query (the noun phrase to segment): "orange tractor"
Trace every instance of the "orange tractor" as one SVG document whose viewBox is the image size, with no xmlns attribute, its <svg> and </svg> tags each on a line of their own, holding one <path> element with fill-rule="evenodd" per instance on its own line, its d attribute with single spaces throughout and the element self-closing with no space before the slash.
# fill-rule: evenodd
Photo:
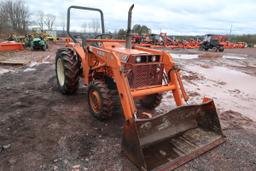
<svg viewBox="0 0 256 171">
<path fill-rule="evenodd" d="M 127 36 L 126 40 L 121 40 L 105 39 L 110 36 L 105 34 L 103 13 L 100 9 L 76 6 L 72 6 L 68 8 L 67 23 L 67 32 L 72 40 L 66 44 L 67 47 L 58 50 L 56 56 L 56 67 L 57 83 L 60 91 L 64 94 L 73 94 L 78 90 L 80 78 L 88 88 L 87 94 L 89 109 L 93 116 L 100 120 L 111 119 L 112 116 L 116 114 L 114 110 L 116 106 L 121 107 L 125 118 L 124 122 L 122 142 L 122 152 L 141 170 L 171 170 L 187 162 L 224 142 L 224 137 L 214 103 L 211 99 L 205 98 L 201 104 L 186 104 L 188 98 L 183 87 L 179 71 L 171 56 L 168 52 L 141 47 L 132 46 L 131 41 L 132 37 L 131 30 L 131 20 L 133 5 L 129 8 L 128 21 Z M 93 39 L 83 39 L 81 44 L 74 38 L 70 32 L 70 15 L 71 9 L 89 10 L 99 12 L 101 17 L 102 34 Z M 161 102 L 162 94 L 169 91 L 172 92 L 175 102 L 178 107 L 173 109 L 166 113 L 158 114 L 150 113 L 148 109 L 155 109 Z"/>
</svg>

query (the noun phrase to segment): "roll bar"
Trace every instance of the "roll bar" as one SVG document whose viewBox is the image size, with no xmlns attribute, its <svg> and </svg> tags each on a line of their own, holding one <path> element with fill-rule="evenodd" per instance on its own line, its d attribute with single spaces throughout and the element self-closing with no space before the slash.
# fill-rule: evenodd
<svg viewBox="0 0 256 171">
<path fill-rule="evenodd" d="M 77 41 L 74 36 L 70 33 L 70 15 L 71 9 L 87 10 L 91 11 L 95 11 L 99 12 L 101 17 L 101 22 L 102 32 L 104 35 L 105 31 L 104 20 L 104 16 L 102 10 L 95 8 L 86 7 L 78 6 L 70 6 L 67 11 L 67 33 L 71 38 L 74 42 L 75 43 L 77 43 Z"/>
</svg>

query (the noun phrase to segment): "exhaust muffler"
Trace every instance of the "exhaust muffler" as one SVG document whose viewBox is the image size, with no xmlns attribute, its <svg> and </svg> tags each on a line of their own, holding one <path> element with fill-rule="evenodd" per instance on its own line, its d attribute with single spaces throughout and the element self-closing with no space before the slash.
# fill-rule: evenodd
<svg viewBox="0 0 256 171">
<path fill-rule="evenodd" d="M 128 22 L 127 26 L 126 41 L 126 47 L 127 49 L 131 49 L 132 45 L 132 41 L 131 43 L 132 39 L 131 29 L 132 15 L 132 11 L 134 7 L 134 3 L 129 9 L 128 14 Z"/>
</svg>

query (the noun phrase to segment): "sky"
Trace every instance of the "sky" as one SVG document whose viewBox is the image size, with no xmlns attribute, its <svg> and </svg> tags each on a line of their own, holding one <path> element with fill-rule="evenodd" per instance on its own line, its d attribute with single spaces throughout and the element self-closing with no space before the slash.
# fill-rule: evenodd
<svg viewBox="0 0 256 171">
<path fill-rule="evenodd" d="M 201 35 L 209 33 L 216 34 L 230 34 L 230 30 L 232 34 L 256 34 L 256 0 L 179 0 L 158 0 L 154 1 L 146 0 L 79 0 L 52 0 L 48 1 L 32 0 L 25 0 L 26 3 L 31 13 L 31 18 L 36 24 L 38 11 L 41 10 L 47 14 L 48 13 L 56 15 L 56 21 L 55 28 L 60 29 L 66 20 L 66 16 L 67 8 L 72 5 L 76 5 L 97 8 L 101 9 L 104 13 L 105 23 L 106 30 L 112 32 L 127 27 L 127 15 L 129 7 L 133 4 L 135 5 L 133 12 L 132 24 L 142 24 L 147 26 L 151 29 L 153 33 L 166 32 L 170 35 Z M 93 20 L 99 20 L 99 14 L 95 12 L 85 12 L 71 11 L 71 24 L 75 30 L 82 26 L 83 24 Z"/>
</svg>

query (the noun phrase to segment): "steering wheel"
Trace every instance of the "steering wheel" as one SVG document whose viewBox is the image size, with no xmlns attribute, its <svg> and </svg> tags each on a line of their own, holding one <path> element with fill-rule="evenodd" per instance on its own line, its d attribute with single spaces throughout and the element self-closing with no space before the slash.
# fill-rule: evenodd
<svg viewBox="0 0 256 171">
<path fill-rule="evenodd" d="M 96 36 L 95 35 L 95 39 L 102 39 L 107 38 L 112 39 L 113 35 L 112 37 L 112 34 L 104 33 L 102 34 L 100 34 Z"/>
</svg>

